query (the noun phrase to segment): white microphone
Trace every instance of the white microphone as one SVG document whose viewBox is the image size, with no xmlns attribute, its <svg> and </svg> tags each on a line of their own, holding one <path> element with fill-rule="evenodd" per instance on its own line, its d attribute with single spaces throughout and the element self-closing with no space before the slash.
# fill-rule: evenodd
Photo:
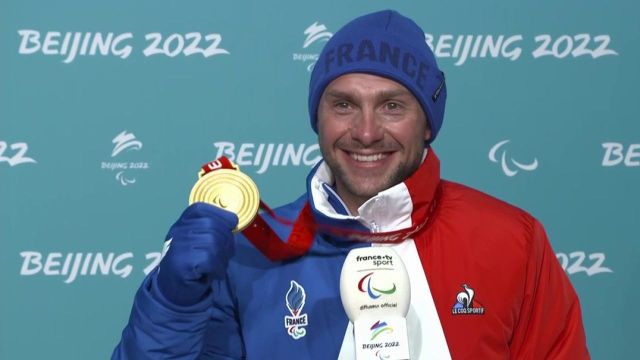
<svg viewBox="0 0 640 360">
<path fill-rule="evenodd" d="M 352 250 L 348 254 L 342 268 L 340 280 L 340 293 L 343 306 L 354 328 L 355 350 L 357 360 L 402 360 L 409 359 L 409 349 L 406 320 L 411 298 L 409 277 L 404 264 L 397 253 L 391 247 L 365 247 Z"/>
</svg>

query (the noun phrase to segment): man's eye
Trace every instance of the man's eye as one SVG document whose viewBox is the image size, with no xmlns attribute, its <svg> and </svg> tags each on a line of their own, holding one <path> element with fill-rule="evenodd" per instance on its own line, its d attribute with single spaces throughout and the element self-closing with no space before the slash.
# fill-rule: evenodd
<svg viewBox="0 0 640 360">
<path fill-rule="evenodd" d="M 350 108 L 350 104 L 347 102 L 337 102 L 336 104 L 335 102 L 335 107 L 339 109 L 346 109 Z"/>
<path fill-rule="evenodd" d="M 385 109 L 390 111 L 399 110 L 401 107 L 401 105 L 395 102 L 389 102 L 385 104 Z"/>
</svg>

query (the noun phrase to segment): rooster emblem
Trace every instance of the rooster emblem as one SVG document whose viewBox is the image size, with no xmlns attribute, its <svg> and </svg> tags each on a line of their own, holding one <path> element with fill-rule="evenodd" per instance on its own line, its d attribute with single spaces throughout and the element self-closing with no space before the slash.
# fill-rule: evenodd
<svg viewBox="0 0 640 360">
<path fill-rule="evenodd" d="M 457 302 L 454 306 L 454 308 L 472 308 L 473 306 L 473 302 L 475 291 L 466 284 L 463 284 L 462 286 L 464 290 L 458 293 L 456 298 Z"/>
</svg>

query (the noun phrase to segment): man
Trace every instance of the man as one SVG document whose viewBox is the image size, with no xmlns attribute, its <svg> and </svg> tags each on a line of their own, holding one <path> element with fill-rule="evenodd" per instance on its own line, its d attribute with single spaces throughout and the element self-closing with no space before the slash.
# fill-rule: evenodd
<svg viewBox="0 0 640 360">
<path fill-rule="evenodd" d="M 442 125 L 446 95 L 444 76 L 424 40 L 424 33 L 413 21 L 393 11 L 383 11 L 357 18 L 340 29 L 325 46 L 311 75 L 309 98 L 310 123 L 317 133 L 324 161 L 314 167 L 307 180 L 308 193 L 276 211 L 282 218 L 297 219 L 293 226 L 284 225 L 265 215 L 275 232 L 298 252 L 299 256 L 279 261 L 268 260 L 244 235 L 231 233 L 238 220 L 234 214 L 200 202 L 189 207 L 169 232 L 170 246 L 158 269 L 147 277 L 136 296 L 130 320 L 112 357 L 127 359 L 157 358 L 250 359 L 354 359 L 353 329 L 343 309 L 339 292 L 340 271 L 348 251 L 363 246 L 393 246 L 408 267 L 412 298 L 407 321 L 411 359 L 521 359 L 588 359 L 578 299 L 566 275 L 558 264 L 541 225 L 526 212 L 467 187 L 440 179 L 439 162 L 431 145 Z M 300 326 L 283 326 L 285 316 L 306 316 Z"/>
</svg>

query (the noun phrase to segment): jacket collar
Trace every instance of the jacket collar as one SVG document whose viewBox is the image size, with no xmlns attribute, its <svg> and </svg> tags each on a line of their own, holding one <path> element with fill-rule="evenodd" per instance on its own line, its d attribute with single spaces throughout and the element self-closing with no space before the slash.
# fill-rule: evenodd
<svg viewBox="0 0 640 360">
<path fill-rule="evenodd" d="M 440 167 L 439 160 L 432 149 L 428 147 L 426 157 L 420 167 L 408 178 L 403 182 L 381 192 L 364 203 L 358 210 L 358 215 L 349 214 L 346 207 L 338 195 L 329 184 L 334 184 L 334 177 L 326 163 L 322 161 L 313 168 L 307 179 L 308 198 L 314 218 L 321 227 L 335 227 L 347 230 L 375 232 L 388 232 L 408 228 L 423 221 L 428 215 L 433 201 L 435 201 L 436 190 L 440 181 Z"/>
</svg>

